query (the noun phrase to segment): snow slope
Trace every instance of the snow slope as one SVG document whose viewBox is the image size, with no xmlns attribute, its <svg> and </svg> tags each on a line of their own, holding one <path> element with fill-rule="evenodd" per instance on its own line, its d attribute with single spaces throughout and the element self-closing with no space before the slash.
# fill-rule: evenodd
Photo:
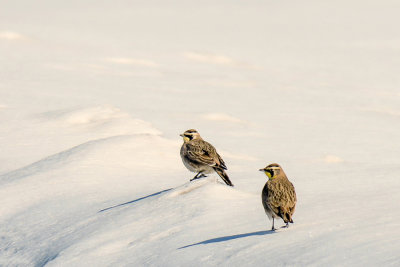
<svg viewBox="0 0 400 267">
<path fill-rule="evenodd" d="M 386 0 L 321 2 L 231 1 L 170 1 L 78 1 L 22 0 L 3 2 L 0 14 L 0 190 L 0 266 L 330 266 L 398 266 L 400 262 L 400 194 L 399 140 L 400 120 L 400 53 L 398 1 Z M 270 232 L 271 223 L 263 211 L 260 193 L 267 178 L 257 170 L 273 162 L 279 162 L 296 188 L 298 203 L 291 228 Z M 228 173 L 236 187 L 226 187 L 216 175 L 189 183 L 194 174 L 184 168 L 179 155 L 181 141 L 179 134 L 190 128 L 196 128 L 204 138 L 215 146 L 228 166 Z"/>
</svg>

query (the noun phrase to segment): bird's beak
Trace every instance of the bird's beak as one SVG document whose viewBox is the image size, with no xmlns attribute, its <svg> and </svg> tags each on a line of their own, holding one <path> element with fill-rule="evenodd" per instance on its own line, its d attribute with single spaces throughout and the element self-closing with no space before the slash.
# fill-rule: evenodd
<svg viewBox="0 0 400 267">
<path fill-rule="evenodd" d="M 180 134 L 181 137 L 183 137 L 183 134 Z"/>
<path fill-rule="evenodd" d="M 263 171 L 264 173 L 265 169 L 259 169 L 259 171 Z"/>
</svg>

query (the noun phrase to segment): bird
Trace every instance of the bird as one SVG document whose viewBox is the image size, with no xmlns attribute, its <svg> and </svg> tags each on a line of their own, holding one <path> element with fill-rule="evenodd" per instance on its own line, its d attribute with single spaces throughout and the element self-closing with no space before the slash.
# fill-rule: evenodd
<svg viewBox="0 0 400 267">
<path fill-rule="evenodd" d="M 274 222 L 275 219 L 282 218 L 287 225 L 283 227 L 289 228 L 289 223 L 293 223 L 292 217 L 294 213 L 297 200 L 295 189 L 292 183 L 288 179 L 285 173 L 280 165 L 276 163 L 272 163 L 264 168 L 259 170 L 264 172 L 269 178 L 264 187 L 261 194 L 262 198 L 262 203 L 264 207 L 265 212 L 270 220 L 272 219 L 272 231 L 275 231 Z"/>
<path fill-rule="evenodd" d="M 194 129 L 189 129 L 180 135 L 183 139 L 184 142 L 180 150 L 180 154 L 184 165 L 189 171 L 197 173 L 190 181 L 204 177 L 214 171 L 218 174 L 227 185 L 233 186 L 225 170 L 227 170 L 225 163 L 214 147 L 209 143 L 203 140 L 199 133 Z"/>
</svg>

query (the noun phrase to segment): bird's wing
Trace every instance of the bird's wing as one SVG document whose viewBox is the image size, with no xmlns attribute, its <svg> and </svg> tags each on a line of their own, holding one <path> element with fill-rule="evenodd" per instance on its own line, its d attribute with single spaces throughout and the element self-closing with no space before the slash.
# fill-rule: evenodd
<svg viewBox="0 0 400 267">
<path fill-rule="evenodd" d="M 297 200 L 294 186 L 293 185 L 288 179 L 286 185 L 286 190 L 285 194 L 287 199 L 286 205 L 283 207 L 284 215 L 285 219 L 284 220 L 285 222 L 289 222 L 293 223 L 293 221 L 292 217 L 294 213 Z"/>
<path fill-rule="evenodd" d="M 297 201 L 297 197 L 296 194 L 295 189 L 292 183 L 289 180 L 288 186 L 289 188 L 288 193 L 289 191 L 288 196 L 289 200 L 292 206 L 296 206 L 295 205 Z"/>
<path fill-rule="evenodd" d="M 220 166 L 220 162 L 216 156 L 217 154 L 215 148 L 210 144 L 204 141 L 200 142 L 198 142 L 190 144 L 187 144 L 187 155 L 190 160 L 208 165 L 212 167 Z"/>
<path fill-rule="evenodd" d="M 219 167 L 223 169 L 227 170 L 225 163 L 221 157 L 217 152 L 215 148 L 209 143 L 203 140 L 202 140 L 201 144 L 202 146 L 204 151 L 209 154 L 210 157 L 212 157 L 215 163 L 215 166 Z"/>
<path fill-rule="evenodd" d="M 269 181 L 267 182 L 268 194 L 268 198 L 267 203 L 270 209 L 277 215 L 281 214 L 280 213 L 280 208 L 282 201 L 281 202 L 282 194 L 282 193 L 279 187 L 280 186 L 275 183 L 273 183 Z"/>
<path fill-rule="evenodd" d="M 296 203 L 296 196 L 295 192 L 294 187 L 287 179 L 286 182 L 284 181 L 280 183 L 268 183 L 269 194 L 268 201 L 269 207 L 279 216 L 283 219 L 286 213 L 292 215 L 294 211 Z"/>
</svg>

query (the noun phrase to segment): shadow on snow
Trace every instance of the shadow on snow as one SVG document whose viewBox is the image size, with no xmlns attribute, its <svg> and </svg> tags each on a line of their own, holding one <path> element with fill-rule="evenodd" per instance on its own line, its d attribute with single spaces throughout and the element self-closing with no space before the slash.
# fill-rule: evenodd
<svg viewBox="0 0 400 267">
<path fill-rule="evenodd" d="M 205 244 L 214 243 L 223 242 L 235 239 L 247 237 L 252 236 L 260 236 L 270 234 L 276 233 L 275 232 L 271 230 L 266 230 L 268 231 L 260 231 L 242 234 L 240 234 L 228 236 L 219 237 L 192 244 L 181 247 L 178 249 L 181 249 L 193 246 Z"/>
<path fill-rule="evenodd" d="M 171 190 L 174 188 L 170 188 L 152 194 L 147 196 L 143 197 L 127 202 L 123 203 L 110 207 L 103 209 L 97 212 L 102 212 L 115 208 L 130 204 L 137 202 L 144 199 L 158 195 Z"/>
</svg>

